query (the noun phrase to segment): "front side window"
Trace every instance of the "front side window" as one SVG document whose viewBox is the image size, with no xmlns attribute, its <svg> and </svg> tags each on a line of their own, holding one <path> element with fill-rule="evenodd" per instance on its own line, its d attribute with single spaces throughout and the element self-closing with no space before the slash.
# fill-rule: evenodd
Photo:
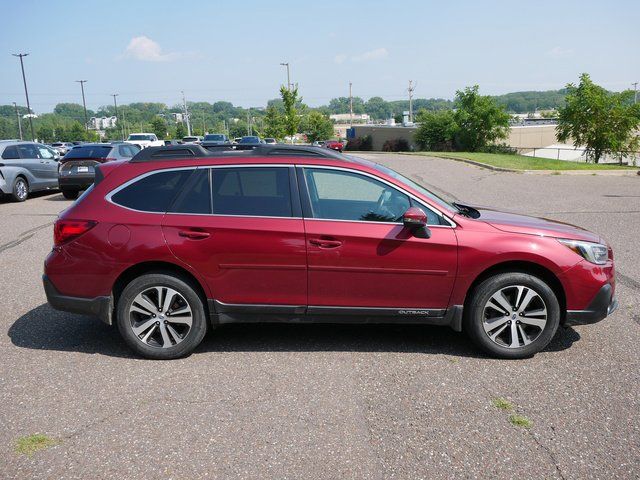
<svg viewBox="0 0 640 480">
<path fill-rule="evenodd" d="M 144 177 L 134 182 L 113 194 L 111 197 L 111 201 L 116 204 L 135 210 L 150 212 L 166 212 L 176 195 L 180 192 L 186 181 L 193 172 L 193 169 L 185 170 L 161 171 Z"/>
<path fill-rule="evenodd" d="M 237 167 L 235 168 L 216 168 L 212 170 L 213 213 L 227 215 L 271 216 L 278 217 L 292 217 L 292 206 L 288 167 Z"/>
<path fill-rule="evenodd" d="M 52 159 L 55 157 L 54 156 L 53 152 L 49 149 L 43 146 L 39 146 L 38 149 L 40 157 L 40 158 L 45 159 Z"/>
</svg>

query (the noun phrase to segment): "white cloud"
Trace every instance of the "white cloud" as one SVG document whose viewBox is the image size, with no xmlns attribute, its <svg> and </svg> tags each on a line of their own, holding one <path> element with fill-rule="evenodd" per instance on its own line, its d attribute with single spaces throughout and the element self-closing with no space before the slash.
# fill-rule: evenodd
<svg viewBox="0 0 640 480">
<path fill-rule="evenodd" d="M 556 46 L 547 52 L 547 55 L 551 57 L 552 58 L 565 58 L 570 57 L 574 53 L 573 49 L 567 48 L 563 48 L 559 46 Z"/>
<path fill-rule="evenodd" d="M 389 54 L 388 50 L 385 48 L 378 48 L 373 50 L 367 51 L 361 54 L 351 57 L 351 61 L 358 62 L 366 61 L 382 59 L 387 58 Z"/>
<path fill-rule="evenodd" d="M 339 54 L 334 57 L 334 62 L 340 64 L 347 60 L 347 55 L 343 54 Z"/>
<path fill-rule="evenodd" d="M 164 53 L 158 43 L 148 37 L 143 35 L 141 36 L 133 37 L 126 48 L 124 54 L 124 58 L 132 58 L 140 61 L 157 62 L 174 61 L 182 55 L 178 53 Z"/>
</svg>

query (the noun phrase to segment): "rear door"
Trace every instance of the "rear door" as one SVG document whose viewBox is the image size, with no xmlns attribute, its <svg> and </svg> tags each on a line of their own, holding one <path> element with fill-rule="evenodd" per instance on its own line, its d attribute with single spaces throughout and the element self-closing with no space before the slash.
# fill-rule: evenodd
<svg viewBox="0 0 640 480">
<path fill-rule="evenodd" d="M 47 174 L 47 167 L 45 163 L 45 159 L 41 159 L 35 144 L 31 143 L 17 144 L 17 146 L 21 159 L 21 165 L 29 171 L 33 179 L 29 179 L 30 185 L 30 189 L 32 190 L 46 187 L 50 181 Z"/>
<path fill-rule="evenodd" d="M 289 166 L 257 165 L 199 169 L 164 218 L 162 225 L 166 240 L 174 255 L 191 266 L 205 278 L 216 301 L 219 311 L 249 312 L 257 306 L 270 306 L 271 310 L 260 307 L 262 311 L 274 313 L 299 313 L 306 307 L 307 280 L 305 238 L 294 168 Z"/>
</svg>

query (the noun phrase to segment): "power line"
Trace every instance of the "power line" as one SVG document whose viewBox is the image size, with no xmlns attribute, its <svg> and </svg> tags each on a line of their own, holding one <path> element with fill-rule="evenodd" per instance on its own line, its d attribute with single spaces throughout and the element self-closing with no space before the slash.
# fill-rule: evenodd
<svg viewBox="0 0 640 480">
<path fill-rule="evenodd" d="M 29 99 L 27 86 L 25 73 L 24 69 L 23 58 L 29 55 L 28 53 L 20 53 L 18 54 L 11 54 L 16 57 L 19 57 L 20 61 L 21 68 L 24 86 L 25 93 L 28 112 L 28 116 L 29 120 L 32 139 L 32 141 L 35 141 L 35 137 L 32 119 L 32 112 L 31 112 Z"/>
</svg>

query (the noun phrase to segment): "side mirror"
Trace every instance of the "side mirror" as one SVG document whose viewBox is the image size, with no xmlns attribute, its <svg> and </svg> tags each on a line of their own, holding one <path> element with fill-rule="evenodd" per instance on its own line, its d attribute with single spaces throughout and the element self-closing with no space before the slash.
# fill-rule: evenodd
<svg viewBox="0 0 640 480">
<path fill-rule="evenodd" d="M 403 214 L 403 223 L 404 227 L 410 230 L 415 237 L 422 238 L 430 238 L 431 232 L 427 227 L 427 217 L 424 211 L 418 207 L 411 207 Z"/>
</svg>

